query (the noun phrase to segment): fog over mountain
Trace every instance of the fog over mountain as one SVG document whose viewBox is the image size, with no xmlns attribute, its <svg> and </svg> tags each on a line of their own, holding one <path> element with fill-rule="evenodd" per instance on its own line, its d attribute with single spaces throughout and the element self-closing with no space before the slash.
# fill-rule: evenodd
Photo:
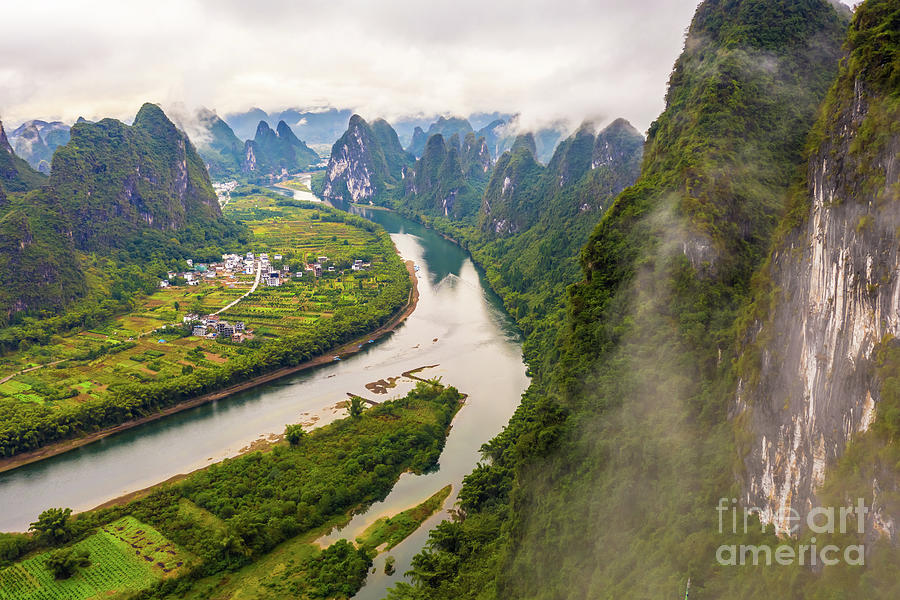
<svg viewBox="0 0 900 600">
<path fill-rule="evenodd" d="M 561 119 L 575 126 L 586 118 L 605 120 L 624 116 L 642 130 L 661 112 L 668 71 L 683 45 L 683 31 L 672 24 L 688 23 L 698 0 L 649 0 L 638 5 L 614 0 L 555 2 L 551 0 L 481 2 L 465 0 L 422 3 L 411 0 L 308 2 L 268 0 L 250 4 L 237 1 L 161 0 L 152 7 L 104 0 L 84 4 L 51 0 L 39 3 L 14 3 L 4 9 L 5 30 L 0 39 L 0 116 L 10 125 L 34 118 L 72 122 L 79 116 L 131 118 L 135 106 L 148 99 L 167 105 L 180 102 L 191 108 L 205 106 L 226 114 L 258 107 L 270 112 L 292 107 L 337 107 L 391 120 L 412 116 L 500 111 L 520 114 L 522 126 L 533 127 Z M 39 22 L 43 34 L 35 36 L 32 28 L 12 25 Z"/>
</svg>

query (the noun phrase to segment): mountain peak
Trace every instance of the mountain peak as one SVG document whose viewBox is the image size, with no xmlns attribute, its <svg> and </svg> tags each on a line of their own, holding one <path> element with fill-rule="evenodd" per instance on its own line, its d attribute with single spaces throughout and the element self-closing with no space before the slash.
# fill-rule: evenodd
<svg viewBox="0 0 900 600">
<path fill-rule="evenodd" d="M 292 141 L 297 139 L 295 134 L 284 120 L 280 120 L 277 125 L 276 129 L 277 137 Z"/>
<path fill-rule="evenodd" d="M 174 126 L 160 107 L 156 104 L 147 102 L 142 105 L 137 114 L 133 122 L 133 126 L 140 127 L 155 127 L 160 125 L 167 126 Z"/>
<path fill-rule="evenodd" d="M 520 149 L 525 149 L 529 151 L 533 157 L 536 157 L 537 152 L 536 147 L 536 142 L 534 136 L 530 131 L 529 133 L 520 134 L 516 137 L 512 145 L 511 150 L 514 153 Z"/>
<path fill-rule="evenodd" d="M 267 122 L 262 120 L 257 124 L 256 134 L 256 138 L 260 138 L 260 137 L 269 135 L 273 132 L 271 128 Z"/>
<path fill-rule="evenodd" d="M 358 114 L 354 113 L 350 118 L 348 125 L 348 129 L 352 129 L 360 127 L 367 127 L 368 123 Z"/>
</svg>

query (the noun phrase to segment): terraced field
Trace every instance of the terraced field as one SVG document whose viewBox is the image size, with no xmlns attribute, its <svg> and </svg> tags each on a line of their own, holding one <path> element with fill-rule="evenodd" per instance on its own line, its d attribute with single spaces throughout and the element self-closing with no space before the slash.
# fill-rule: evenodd
<svg viewBox="0 0 900 600">
<path fill-rule="evenodd" d="M 151 382 L 215 367 L 250 349 L 244 347 L 191 336 L 188 328 L 182 326 L 182 318 L 188 313 L 208 314 L 224 307 L 248 291 L 255 276 L 242 274 L 231 277 L 203 278 L 199 286 L 173 286 L 139 299 L 134 310 L 101 326 L 63 336 L 54 336 L 45 344 L 0 357 L 0 380 L 9 379 L 0 384 L 0 404 L 11 402 L 37 404 L 62 405 L 103 399 L 116 384 Z M 248 248 L 225 249 L 231 252 L 251 251 L 285 257 L 272 267 L 289 268 L 293 276 L 280 287 L 259 286 L 258 290 L 220 316 L 226 321 L 244 321 L 258 341 L 275 338 L 315 327 L 319 319 L 329 319 L 337 309 L 364 305 L 377 295 L 385 283 L 382 273 L 389 254 L 394 253 L 375 232 L 350 223 L 338 222 L 334 214 L 323 209 L 280 205 L 277 198 L 264 194 L 234 197 L 225 213 L 246 222 L 255 235 Z M 321 256 L 327 256 L 335 271 L 318 278 L 305 271 L 305 265 Z M 352 271 L 348 266 L 356 259 L 371 261 L 371 271 Z"/>
<path fill-rule="evenodd" d="M 187 569 L 195 558 L 166 539 L 161 533 L 128 515 L 101 528 L 94 534 L 72 546 L 89 552 L 90 566 L 80 568 L 70 579 L 56 580 L 45 564 L 49 553 L 39 554 L 0 571 L 0 600 L 80 600 L 141 590 L 166 577 L 175 577 Z"/>
</svg>

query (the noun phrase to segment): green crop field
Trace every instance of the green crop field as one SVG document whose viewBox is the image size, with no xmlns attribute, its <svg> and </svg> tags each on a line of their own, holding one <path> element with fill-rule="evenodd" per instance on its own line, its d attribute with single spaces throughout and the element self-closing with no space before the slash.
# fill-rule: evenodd
<svg viewBox="0 0 900 600">
<path fill-rule="evenodd" d="M 107 398 L 111 385 L 152 382 L 217 367 L 244 352 L 244 348 L 192 336 L 180 326 L 186 313 L 208 314 L 220 310 L 249 291 L 256 276 L 242 273 L 227 277 L 203 278 L 198 286 L 183 285 L 159 289 L 149 295 L 137 298 L 134 309 L 101 325 L 63 335 L 51 336 L 45 344 L 25 347 L 0 357 L 0 378 L 19 373 L 0 386 L 0 401 L 56 406 L 78 404 Z M 377 296 L 388 282 L 386 273 L 393 251 L 378 234 L 348 223 L 334 221 L 334 215 L 324 209 L 279 205 L 277 198 L 264 195 L 235 197 L 225 212 L 244 221 L 255 235 L 249 245 L 255 253 L 281 254 L 284 258 L 272 266 L 289 267 L 293 276 L 280 287 L 259 286 L 257 291 L 223 314 L 223 320 L 242 321 L 261 340 L 278 338 L 299 330 L 314 330 L 319 319 L 329 319 L 337 309 L 363 306 Z M 306 263 L 326 255 L 336 271 L 317 278 L 304 270 Z M 369 271 L 352 271 L 349 266 L 357 258 L 372 263 Z M 28 372 L 21 372 L 33 365 L 45 366 Z"/>
<path fill-rule="evenodd" d="M 0 600 L 77 600 L 112 596 L 117 593 L 131 592 L 143 589 L 165 577 L 177 576 L 193 560 L 192 556 L 178 548 L 154 529 L 129 516 L 104 526 L 94 534 L 75 544 L 74 548 L 88 550 L 91 564 L 76 571 L 75 575 L 65 580 L 55 580 L 45 565 L 49 553 L 39 554 L 0 571 Z"/>
</svg>

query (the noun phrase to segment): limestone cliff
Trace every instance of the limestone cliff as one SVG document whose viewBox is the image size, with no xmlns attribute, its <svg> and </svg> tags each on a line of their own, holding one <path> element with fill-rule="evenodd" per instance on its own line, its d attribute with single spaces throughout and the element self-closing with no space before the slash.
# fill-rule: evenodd
<svg viewBox="0 0 900 600">
<path fill-rule="evenodd" d="M 352 115 L 347 130 L 335 143 L 326 170 L 326 175 L 321 193 L 327 199 L 358 202 L 380 199 L 394 190 L 399 190 L 403 176 L 403 169 L 412 163 L 412 157 L 403 150 L 396 133 L 386 121 L 379 119 L 370 124 L 358 115 Z"/>
<path fill-rule="evenodd" d="M 889 38 L 875 34 L 885 2 L 869 2 L 853 22 L 849 40 L 850 56 L 826 102 L 816 130 L 807 167 L 805 189 L 798 193 L 781 241 L 775 248 L 766 271 L 769 281 L 758 301 L 762 307 L 748 332 L 754 351 L 739 383 L 737 407 L 752 433 L 745 449 L 745 503 L 760 509 L 763 520 L 786 530 L 789 508 L 805 514 L 818 503 L 816 496 L 830 466 L 835 465 L 853 436 L 870 428 L 878 410 L 881 386 L 875 368 L 875 352 L 883 340 L 900 335 L 900 133 L 895 126 L 900 120 L 896 75 L 883 72 L 897 63 L 897 53 L 889 48 Z"/>
</svg>

